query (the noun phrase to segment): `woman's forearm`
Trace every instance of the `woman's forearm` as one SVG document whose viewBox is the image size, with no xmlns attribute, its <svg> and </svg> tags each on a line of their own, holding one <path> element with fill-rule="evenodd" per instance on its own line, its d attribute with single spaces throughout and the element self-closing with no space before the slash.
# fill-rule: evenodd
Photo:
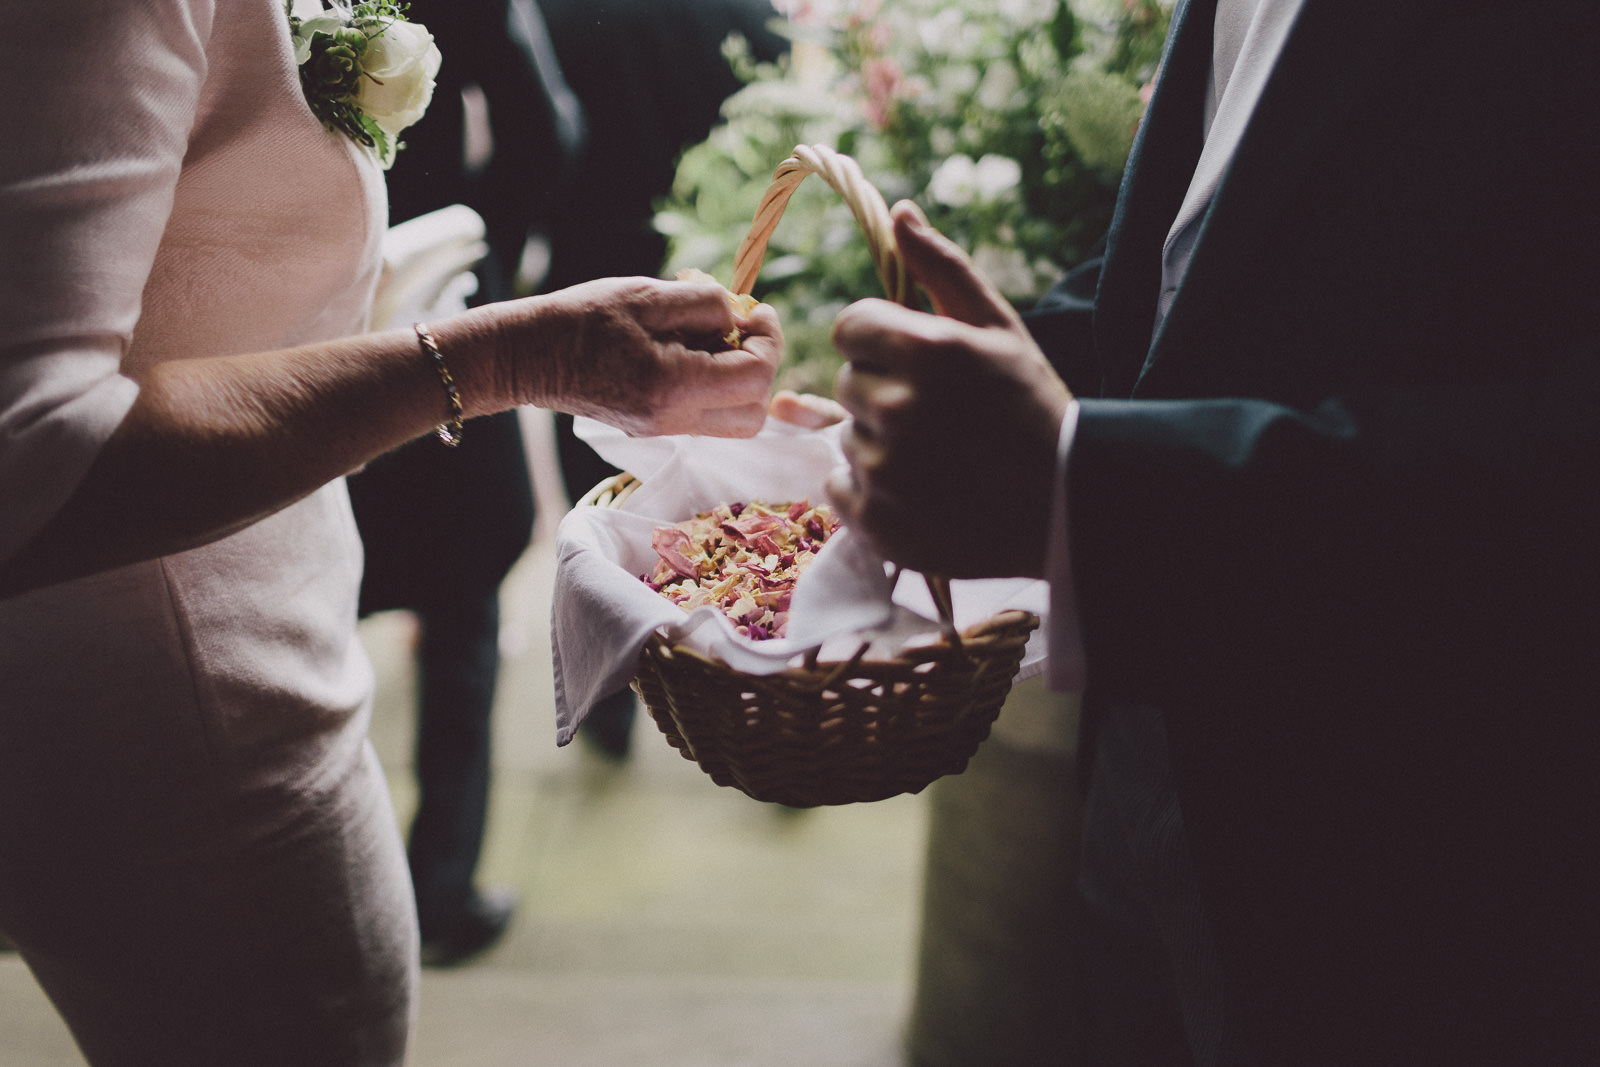
<svg viewBox="0 0 1600 1067">
<path fill-rule="evenodd" d="M 139 396 L 65 505 L 20 552 L 0 566 L 0 595 L 193 547 L 232 532 L 286 506 L 441 421 L 447 409 L 443 388 L 408 331 L 393 331 L 278 352 L 158 363 L 138 378 Z"/>
<path fill-rule="evenodd" d="M 23 549 L 0 565 L 1 596 L 204 544 L 255 522 L 448 420 L 450 408 L 440 377 L 412 330 L 400 329 L 264 353 L 156 363 L 138 377 L 139 396 L 65 505 Z M 769 308 L 752 315 L 745 351 L 707 352 L 693 339 L 727 330 L 735 321 L 716 288 L 638 279 L 593 282 L 557 294 L 480 308 L 431 325 L 469 418 L 525 403 L 591 414 L 635 433 L 700 432 L 742 437 L 757 432 L 781 342 Z"/>
</svg>

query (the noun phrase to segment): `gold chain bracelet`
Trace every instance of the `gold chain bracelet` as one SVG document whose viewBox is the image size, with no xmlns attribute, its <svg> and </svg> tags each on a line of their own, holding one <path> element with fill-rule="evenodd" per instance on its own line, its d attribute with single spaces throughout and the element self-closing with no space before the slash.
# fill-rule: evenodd
<svg viewBox="0 0 1600 1067">
<path fill-rule="evenodd" d="M 449 404 L 450 418 L 436 428 L 436 434 L 445 445 L 452 447 L 458 446 L 462 440 L 464 428 L 463 407 L 459 392 L 435 338 L 425 323 L 417 322 L 413 326 L 421 348 L 430 358 L 446 394 Z"/>
</svg>

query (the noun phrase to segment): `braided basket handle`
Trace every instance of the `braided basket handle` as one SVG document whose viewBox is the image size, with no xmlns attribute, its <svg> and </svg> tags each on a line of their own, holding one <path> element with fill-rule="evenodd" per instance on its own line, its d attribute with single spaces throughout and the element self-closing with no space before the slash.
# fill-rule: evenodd
<svg viewBox="0 0 1600 1067">
<path fill-rule="evenodd" d="M 751 293 L 770 239 L 792 195 L 807 175 L 815 173 L 828 183 L 849 207 L 866 240 L 886 295 L 893 301 L 912 307 L 912 284 L 894 239 L 888 208 L 881 194 L 865 177 L 857 161 L 824 145 L 800 145 L 775 169 L 774 176 L 759 205 L 752 225 L 736 254 L 731 291 L 737 294 Z"/>
<path fill-rule="evenodd" d="M 915 307 L 913 285 L 894 238 L 888 207 L 880 193 L 865 177 L 857 161 L 824 145 L 800 145 L 775 169 L 774 176 L 759 205 L 751 227 L 736 253 L 731 292 L 743 295 L 751 293 L 771 236 L 794 192 L 808 175 L 815 173 L 830 185 L 849 207 L 866 240 L 886 296 L 898 304 Z M 963 646 L 954 622 L 949 580 L 941 576 L 923 576 L 938 611 L 943 637 L 959 650 Z"/>
</svg>

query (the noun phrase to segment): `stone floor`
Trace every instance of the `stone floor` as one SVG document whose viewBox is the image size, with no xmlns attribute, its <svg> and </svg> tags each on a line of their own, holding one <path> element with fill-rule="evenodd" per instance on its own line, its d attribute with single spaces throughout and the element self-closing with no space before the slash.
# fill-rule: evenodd
<svg viewBox="0 0 1600 1067">
<path fill-rule="evenodd" d="M 553 546 L 546 532 L 513 573 L 506 598 L 506 667 L 497 717 L 497 770 L 483 878 L 518 889 L 524 903 L 505 942 L 468 968 L 425 972 L 413 1067 L 900 1067 L 915 957 L 928 806 L 923 796 L 798 812 L 767 806 L 717 786 L 665 744 L 646 717 L 637 724 L 633 759 L 621 766 L 607 764 L 578 745 L 556 749 L 548 656 L 548 595 Z M 389 771 L 397 812 L 403 820 L 412 802 L 409 761 L 411 679 L 408 617 L 393 613 L 368 620 L 362 628 L 381 680 L 373 737 Z M 0 954 L 0 1067 L 82 1067 L 83 1061 L 26 970 L 13 954 Z"/>
</svg>

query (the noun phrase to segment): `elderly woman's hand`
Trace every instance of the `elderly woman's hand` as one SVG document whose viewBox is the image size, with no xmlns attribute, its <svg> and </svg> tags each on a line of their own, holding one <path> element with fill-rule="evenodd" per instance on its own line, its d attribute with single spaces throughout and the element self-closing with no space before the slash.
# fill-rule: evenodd
<svg viewBox="0 0 1600 1067">
<path fill-rule="evenodd" d="M 506 386 L 516 401 L 594 417 L 634 435 L 679 434 L 745 437 L 756 435 L 766 416 L 772 380 L 782 353 L 782 335 L 775 311 L 760 304 L 745 317 L 735 314 L 723 289 L 715 284 L 617 277 L 589 282 L 522 303 L 501 306 L 513 320 L 497 329 L 498 364 L 510 379 Z M 731 349 L 724 338 L 737 328 L 741 346 Z M 522 323 L 514 318 L 532 312 Z"/>
<path fill-rule="evenodd" d="M 942 314 L 931 315 L 882 300 L 862 300 L 839 314 L 833 340 L 849 362 L 839 373 L 835 394 L 854 419 L 842 442 L 850 466 L 831 477 L 828 490 L 844 522 L 861 530 L 887 558 L 913 568 L 950 577 L 1039 576 L 1043 573 L 1048 532 L 1048 513 L 1060 427 L 1071 397 L 1008 302 L 977 273 L 967 256 L 930 226 L 913 204 L 901 203 L 892 211 L 897 241 L 911 272 Z"/>
</svg>

